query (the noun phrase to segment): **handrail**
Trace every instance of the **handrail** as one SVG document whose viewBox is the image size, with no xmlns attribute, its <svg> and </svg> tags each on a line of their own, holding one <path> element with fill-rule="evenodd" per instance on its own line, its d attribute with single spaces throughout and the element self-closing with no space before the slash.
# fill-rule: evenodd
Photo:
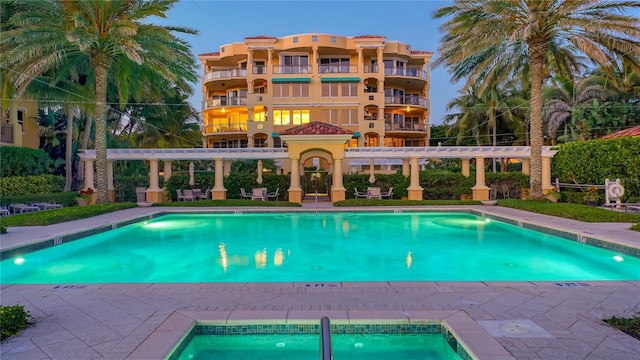
<svg viewBox="0 0 640 360">
<path fill-rule="evenodd" d="M 331 343 L 330 322 L 328 316 L 322 316 L 320 323 L 320 360 L 333 360 L 332 347 Z"/>
</svg>

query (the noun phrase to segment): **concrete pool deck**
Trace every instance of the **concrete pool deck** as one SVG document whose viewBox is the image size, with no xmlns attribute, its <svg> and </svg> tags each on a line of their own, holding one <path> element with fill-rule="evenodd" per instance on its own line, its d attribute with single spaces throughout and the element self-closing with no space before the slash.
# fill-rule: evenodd
<svg viewBox="0 0 640 360">
<path fill-rule="evenodd" d="M 283 321 L 318 318 L 324 315 L 345 321 L 379 320 L 380 321 L 459 317 L 455 329 L 459 340 L 481 359 L 640 359 L 640 341 L 605 325 L 600 319 L 615 316 L 630 316 L 640 311 L 640 281 L 578 282 L 344 282 L 335 287 L 310 287 L 303 283 L 196 283 L 96 284 L 68 286 L 42 285 L 1 285 L 0 301 L 4 305 L 22 304 L 31 314 L 37 323 L 19 335 L 0 344 L 0 359 L 162 359 L 173 347 L 185 321 L 213 319 L 222 322 L 256 320 Z M 586 223 L 500 207 L 469 206 L 345 208 L 333 208 L 330 204 L 320 203 L 320 211 L 363 211 L 471 209 L 485 213 L 585 235 L 634 248 L 640 248 L 640 233 L 627 230 L 632 224 L 606 223 Z M 104 225 L 108 225 L 159 211 L 214 211 L 227 210 L 285 212 L 315 210 L 315 204 L 304 204 L 302 208 L 133 208 L 88 219 L 42 227 L 11 228 L 1 238 L 0 249 L 5 250 Z M 514 324 L 527 328 L 527 332 L 512 331 Z"/>
</svg>

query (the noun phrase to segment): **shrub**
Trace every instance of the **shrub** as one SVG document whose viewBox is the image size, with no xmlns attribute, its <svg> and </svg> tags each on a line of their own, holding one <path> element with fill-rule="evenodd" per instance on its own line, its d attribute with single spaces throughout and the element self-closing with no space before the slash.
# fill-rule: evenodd
<svg viewBox="0 0 640 360">
<path fill-rule="evenodd" d="M 64 177 L 46 174 L 33 176 L 22 176 L 0 177 L 0 197 L 22 195 L 43 194 L 59 192 L 63 191 L 65 182 Z"/>
<path fill-rule="evenodd" d="M 51 161 L 49 156 L 43 149 L 32 149 L 27 147 L 7 146 L 2 146 L 0 149 L 0 177 L 27 176 L 34 176 L 48 173 Z"/>
<path fill-rule="evenodd" d="M 68 207 L 60 209 L 56 209 L 19 214 L 0 218 L 0 225 L 5 227 L 26 226 L 43 226 L 81 219 L 130 208 L 136 207 L 136 203 L 115 203 L 113 204 L 99 204 L 84 206 L 78 206 Z"/>
<path fill-rule="evenodd" d="M 629 318 L 619 318 L 615 316 L 605 320 L 609 325 L 624 332 L 633 337 L 640 340 L 640 312 L 639 312 Z"/>
<path fill-rule="evenodd" d="M 20 305 L 8 306 L 4 306 L 0 305 L 0 324 L 1 340 L 4 340 L 9 337 L 19 333 L 28 327 L 31 316 L 28 311 L 24 311 L 24 306 Z"/>
</svg>

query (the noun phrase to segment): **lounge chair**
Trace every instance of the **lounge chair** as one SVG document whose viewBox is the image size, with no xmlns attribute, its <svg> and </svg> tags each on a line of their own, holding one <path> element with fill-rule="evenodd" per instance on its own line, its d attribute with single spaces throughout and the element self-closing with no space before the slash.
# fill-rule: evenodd
<svg viewBox="0 0 640 360">
<path fill-rule="evenodd" d="M 366 198 L 368 197 L 368 193 L 366 192 L 359 192 L 357 188 L 354 188 L 354 194 L 355 198 Z"/>
<path fill-rule="evenodd" d="M 264 201 L 266 200 L 266 196 L 267 190 L 266 188 L 253 188 L 252 191 L 251 200 L 259 200 Z"/>
<path fill-rule="evenodd" d="M 32 203 L 32 206 L 36 206 L 41 210 L 58 209 L 63 208 L 63 205 L 55 203 L 55 201 L 53 201 L 49 203 L 42 202 L 34 203 Z"/>
<path fill-rule="evenodd" d="M 368 190 L 368 198 L 371 199 L 382 199 L 381 191 L 379 187 L 369 187 Z"/>
<path fill-rule="evenodd" d="M 393 195 L 393 187 L 390 187 L 387 192 L 383 192 L 380 194 L 382 199 L 383 198 L 391 199 Z"/>
<path fill-rule="evenodd" d="M 0 217 L 8 216 L 10 215 L 10 211 L 7 208 L 3 207 L 1 208 L 0 209 Z"/>
<path fill-rule="evenodd" d="M 241 199 L 251 199 L 252 197 L 252 195 L 247 193 L 244 188 L 240 188 L 241 195 Z"/>
<path fill-rule="evenodd" d="M 266 194 L 266 198 L 267 200 L 272 199 L 278 200 L 279 188 L 279 186 L 275 192 L 268 193 Z"/>
<path fill-rule="evenodd" d="M 14 214 L 19 213 L 30 212 L 37 211 L 41 210 L 36 206 L 28 205 L 21 203 L 18 203 L 14 204 L 10 204 L 10 208 L 11 208 Z"/>
<path fill-rule="evenodd" d="M 625 207 L 625 212 L 634 212 L 640 213 L 640 203 L 627 203 Z"/>
</svg>

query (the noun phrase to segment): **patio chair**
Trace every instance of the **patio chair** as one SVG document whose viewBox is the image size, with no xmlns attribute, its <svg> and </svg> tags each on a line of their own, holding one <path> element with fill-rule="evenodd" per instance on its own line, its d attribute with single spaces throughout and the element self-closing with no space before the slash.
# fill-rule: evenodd
<svg viewBox="0 0 640 360">
<path fill-rule="evenodd" d="M 36 206 L 28 205 L 21 203 L 18 203 L 14 204 L 10 204 L 10 208 L 12 209 L 14 214 L 19 213 L 30 212 L 37 211 L 41 210 Z"/>
<path fill-rule="evenodd" d="M 265 188 L 253 188 L 252 191 L 251 200 L 258 200 L 265 201 L 266 199 L 266 195 L 267 189 Z"/>
<path fill-rule="evenodd" d="M 184 195 L 181 189 L 177 189 L 176 191 L 177 197 L 177 201 L 185 201 Z"/>
<path fill-rule="evenodd" d="M 206 200 L 211 199 L 211 189 L 206 189 L 205 193 L 201 193 L 197 195 L 197 199 L 200 200 Z"/>
<path fill-rule="evenodd" d="M 200 199 L 200 196 L 203 195 L 201 189 L 193 189 L 192 192 L 193 192 L 194 200 L 196 200 Z"/>
<path fill-rule="evenodd" d="M 354 194 L 355 198 L 367 198 L 368 196 L 368 192 L 359 192 L 357 188 L 354 188 Z"/>
<path fill-rule="evenodd" d="M 184 201 L 193 201 L 197 198 L 194 195 L 194 194 L 193 190 L 189 189 L 185 189 L 183 193 L 184 197 Z"/>
<path fill-rule="evenodd" d="M 251 199 L 252 197 L 252 195 L 246 192 L 244 188 L 240 188 L 241 195 L 241 199 Z"/>
<path fill-rule="evenodd" d="M 275 192 L 268 193 L 266 194 L 266 198 L 267 200 L 272 199 L 278 200 L 279 188 L 280 187 L 278 187 Z"/>
<path fill-rule="evenodd" d="M 371 199 L 382 199 L 381 191 L 379 187 L 369 187 L 368 190 L 368 198 Z"/>
<path fill-rule="evenodd" d="M 390 187 L 387 192 L 382 192 L 381 194 L 381 198 L 384 198 L 391 199 L 393 195 L 393 187 Z"/>
</svg>

